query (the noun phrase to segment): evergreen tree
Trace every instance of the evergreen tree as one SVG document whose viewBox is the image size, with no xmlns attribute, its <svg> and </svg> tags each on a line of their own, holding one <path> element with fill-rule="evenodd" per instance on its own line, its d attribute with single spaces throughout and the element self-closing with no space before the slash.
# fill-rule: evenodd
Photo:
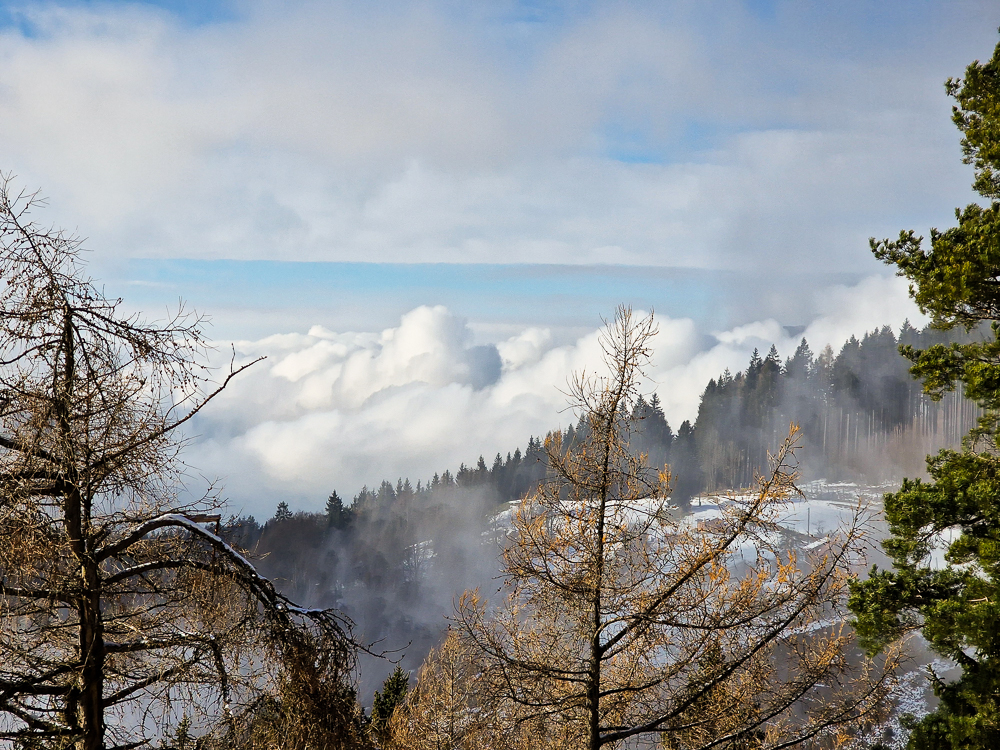
<svg viewBox="0 0 1000 750">
<path fill-rule="evenodd" d="M 376 497 L 377 503 L 383 507 L 387 507 L 393 503 L 396 498 L 396 492 L 391 482 L 387 480 L 382 480 Z"/>
<path fill-rule="evenodd" d="M 353 508 L 362 511 L 367 510 L 375 500 L 376 494 L 365 485 L 355 497 L 353 503 Z"/>
<path fill-rule="evenodd" d="M 671 444 L 673 440 L 673 433 L 667 421 L 658 395 L 654 392 L 649 403 L 649 415 L 646 424 L 646 429 L 649 433 L 652 439 L 661 446 L 668 455 Z"/>
<path fill-rule="evenodd" d="M 570 424 L 567 429 L 565 433 L 565 437 L 563 439 L 563 443 L 567 451 L 574 443 L 576 438 L 576 432 L 573 424 Z"/>
<path fill-rule="evenodd" d="M 402 500 L 408 500 L 412 499 L 414 495 L 414 491 L 409 479 L 405 478 L 398 482 L 397 491 L 397 499 Z"/>
<path fill-rule="evenodd" d="M 293 514 L 290 510 L 287 502 L 282 501 L 278 503 L 273 520 L 276 521 L 283 521 L 292 518 Z"/>
<path fill-rule="evenodd" d="M 333 490 L 327 501 L 325 510 L 327 518 L 327 525 L 331 528 L 342 529 L 346 527 L 349 520 L 350 511 L 347 510 L 337 492 Z"/>
<path fill-rule="evenodd" d="M 648 464 L 659 468 L 671 462 L 671 448 L 674 436 L 663 411 L 659 397 L 655 392 L 648 402 L 640 394 L 637 398 L 630 417 L 634 427 L 631 444 L 634 455 L 646 454 Z M 589 427 L 581 423 L 576 432 L 578 442 L 584 438 Z"/>
<path fill-rule="evenodd" d="M 664 416 L 660 399 L 659 400 L 658 394 L 654 392 L 649 402 L 650 408 L 655 415 Z"/>
<path fill-rule="evenodd" d="M 752 353 L 750 361 L 745 376 L 745 380 L 751 392 L 756 386 L 757 382 L 763 363 L 756 346 Z"/>
<path fill-rule="evenodd" d="M 957 101 L 952 118 L 963 134 L 964 161 L 975 166 L 977 191 L 992 202 L 986 208 L 975 203 L 955 212 L 959 225 L 943 232 L 931 229 L 929 252 L 911 230 L 902 232 L 897 240 L 871 241 L 875 256 L 895 266 L 911 283 L 911 293 L 937 329 L 974 328 L 984 321 L 993 322 L 989 336 L 963 343 L 936 344 L 919 351 L 904 339 L 903 352 L 913 362 L 912 373 L 923 379 L 926 392 L 936 399 L 959 385 L 986 413 L 958 451 L 944 450 L 927 460 L 931 482 L 906 479 L 899 491 L 885 496 L 885 512 L 891 535 L 883 544 L 893 561 L 893 571 L 872 570 L 869 580 L 855 584 L 851 604 L 857 616 L 857 629 L 870 651 L 877 651 L 909 631 L 919 629 L 935 650 L 959 664 L 962 675 L 952 682 L 931 676 L 941 705 L 916 725 L 908 745 L 915 750 L 934 748 L 1000 748 L 1000 457 L 1000 294 L 996 281 L 1000 274 L 1000 150 L 1000 44 L 987 64 L 971 63 L 963 80 L 949 79 L 945 88 Z M 935 547 L 946 547 L 945 566 L 930 567 L 929 556 Z M 950 529 L 949 543 L 941 534 Z"/>
<path fill-rule="evenodd" d="M 821 393 L 824 399 L 828 398 L 832 389 L 833 373 L 833 365 L 835 358 L 832 348 L 829 344 L 826 344 L 820 353 L 816 360 L 813 375 L 816 381 L 817 390 Z"/>
<path fill-rule="evenodd" d="M 691 498 L 703 487 L 695 439 L 695 432 L 690 422 L 686 420 L 680 426 L 673 451 L 674 461 L 673 469 L 677 478 L 673 488 L 672 498 L 674 502 L 683 507 L 689 506 Z"/>
<path fill-rule="evenodd" d="M 842 402 L 849 403 L 851 397 L 857 397 L 860 392 L 860 380 L 857 374 L 861 368 L 861 359 L 860 355 L 861 343 L 853 334 L 844 344 L 840 353 L 834 361 L 832 369 L 832 389 Z"/>
<path fill-rule="evenodd" d="M 393 673 L 384 681 L 382 690 L 375 692 L 372 707 L 371 720 L 373 733 L 377 739 L 381 740 L 386 734 L 389 721 L 397 707 L 403 704 L 408 690 L 408 674 L 398 664 Z"/>
<path fill-rule="evenodd" d="M 785 368 L 785 376 L 793 380 L 804 381 L 811 375 L 813 367 L 813 354 L 806 339 L 803 337 L 795 352 L 792 357 L 786 360 Z"/>
</svg>

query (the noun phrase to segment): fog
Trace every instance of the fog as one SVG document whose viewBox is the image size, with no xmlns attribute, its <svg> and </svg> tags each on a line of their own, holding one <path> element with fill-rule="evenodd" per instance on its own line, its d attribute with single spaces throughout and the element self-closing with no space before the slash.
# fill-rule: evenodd
<svg viewBox="0 0 1000 750">
<path fill-rule="evenodd" d="M 261 524 L 273 516 L 277 502 L 286 502 L 298 515 L 281 523 L 270 522 L 254 545 L 262 570 L 306 605 L 338 606 L 355 621 L 359 637 L 414 671 L 442 633 L 461 593 L 478 586 L 486 597 L 498 593 L 498 559 L 503 535 L 490 520 L 504 511 L 490 487 L 466 486 L 413 495 L 417 482 L 477 461 L 525 449 L 529 437 L 574 424 L 579 416 L 566 409 L 565 384 L 571 373 L 601 368 L 597 326 L 565 344 L 546 326 L 529 326 L 493 343 L 480 343 L 470 322 L 442 306 L 420 306 L 404 314 L 396 326 L 375 332 L 335 332 L 317 325 L 306 331 L 227 343 L 238 364 L 260 356 L 268 357 L 235 381 L 198 420 L 187 461 L 207 477 L 220 475 L 232 514 L 253 514 Z M 756 320 L 722 331 L 702 331 L 694 320 L 662 317 L 644 390 L 657 393 L 674 431 L 685 419 L 694 421 L 705 384 L 725 369 L 742 370 L 755 347 L 765 353 L 773 342 L 783 357 L 791 354 L 804 334 L 816 352 L 828 343 L 837 350 L 848 337 L 885 325 L 925 322 L 908 298 L 905 282 L 873 276 L 855 285 L 826 289 L 827 310 L 791 333 L 774 319 Z M 384 499 L 360 507 L 348 529 L 329 529 L 323 505 L 335 489 L 348 505 L 364 485 L 376 492 L 385 478 L 394 486 L 398 478 L 412 482 L 406 500 Z M 364 658 L 360 697 L 367 702 L 393 666 L 385 662 Z"/>
<path fill-rule="evenodd" d="M 267 519 L 281 500 L 298 510 L 319 511 L 331 491 L 350 499 L 364 486 L 399 477 L 427 481 L 435 473 L 525 447 L 528 438 L 575 422 L 576 417 L 566 412 L 563 389 L 572 372 L 599 368 L 598 319 L 591 329 L 565 343 L 551 327 L 528 325 L 493 343 L 477 343 L 472 323 L 448 308 L 421 306 L 403 315 L 396 326 L 373 332 L 334 332 L 317 325 L 302 332 L 217 344 L 216 359 L 224 367 L 234 352 L 237 363 L 268 357 L 235 380 L 194 423 L 188 460 L 192 493 L 208 479 L 219 480 L 231 510 Z M 705 384 L 728 367 L 733 373 L 744 368 L 753 348 L 766 352 L 773 342 L 783 357 L 790 355 L 804 334 L 816 353 L 828 342 L 837 350 L 848 337 L 887 324 L 897 329 L 907 319 L 919 327 L 924 320 L 908 297 L 905 282 L 894 278 L 870 277 L 853 286 L 837 286 L 823 291 L 826 309 L 793 335 L 774 319 L 752 321 L 723 331 L 702 330 L 694 319 L 661 317 L 646 389 L 659 395 L 668 421 L 675 429 L 684 419 L 694 420 Z"/>
</svg>

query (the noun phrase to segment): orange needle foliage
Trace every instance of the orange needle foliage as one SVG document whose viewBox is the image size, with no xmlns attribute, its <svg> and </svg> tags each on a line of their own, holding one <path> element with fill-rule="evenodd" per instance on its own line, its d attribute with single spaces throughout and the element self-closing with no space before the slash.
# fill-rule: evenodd
<svg viewBox="0 0 1000 750">
<path fill-rule="evenodd" d="M 35 196 L 10 194 L 8 180 L 0 176 L 0 747 L 94 750 L 148 746 L 180 719 L 202 733 L 217 720 L 221 746 L 274 747 L 249 741 L 266 725 L 260 707 L 280 705 L 280 738 L 284 748 L 345 746 L 356 717 L 349 682 L 355 651 L 347 620 L 332 611 L 299 609 L 257 573 L 244 556 L 220 537 L 215 497 L 181 505 L 176 496 L 185 471 L 178 454 L 183 442 L 177 430 L 213 398 L 239 370 L 232 370 L 213 387 L 201 359 L 204 343 L 198 319 L 181 315 L 165 324 L 150 324 L 119 311 L 120 301 L 109 300 L 81 270 L 76 240 L 30 222 Z"/>
<path fill-rule="evenodd" d="M 459 602 L 455 633 L 423 673 L 403 723 L 440 722 L 444 715 L 466 716 L 462 741 L 421 743 L 416 732 L 410 747 L 523 747 L 547 745 L 595 750 L 641 736 L 658 740 L 663 748 L 784 747 L 798 743 L 833 745 L 878 712 L 891 685 L 896 655 L 877 667 L 852 651 L 853 634 L 840 623 L 851 564 L 861 548 L 861 516 L 818 555 L 806 558 L 783 546 L 779 523 L 796 488 L 793 467 L 794 429 L 753 491 L 720 503 L 720 516 L 699 526 L 681 517 L 669 500 L 670 470 L 655 470 L 629 449 L 630 417 L 656 330 L 653 321 L 621 308 L 601 338 L 609 375 L 575 377 L 569 395 L 586 425 L 569 446 L 556 437 L 546 444 L 551 476 L 515 509 L 503 566 L 508 596 L 492 605 L 472 591 Z M 445 714 L 426 701 L 442 691 L 444 665 L 461 653 L 468 695 L 453 692 Z"/>
</svg>

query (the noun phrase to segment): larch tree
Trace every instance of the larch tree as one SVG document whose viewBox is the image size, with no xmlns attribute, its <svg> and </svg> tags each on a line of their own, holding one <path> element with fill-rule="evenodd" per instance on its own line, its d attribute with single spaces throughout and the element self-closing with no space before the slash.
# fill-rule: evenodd
<svg viewBox="0 0 1000 750">
<path fill-rule="evenodd" d="M 868 579 L 855 585 L 851 602 L 865 644 L 873 653 L 913 631 L 919 631 L 936 651 L 956 662 L 962 676 L 952 681 L 931 672 L 932 685 L 940 700 L 937 708 L 916 725 L 909 741 L 910 748 L 995 748 L 1000 746 L 1000 447 L 1000 48 L 998 44 L 989 62 L 968 65 L 964 79 L 948 79 L 945 90 L 954 98 L 953 120 L 962 133 L 963 160 L 975 168 L 974 188 L 990 203 L 985 207 L 975 203 L 955 212 L 958 225 L 942 232 L 932 228 L 929 249 L 913 231 L 903 231 L 897 240 L 870 240 L 875 256 L 897 267 L 899 275 L 910 279 L 910 293 L 937 329 L 979 330 L 982 334 L 968 343 L 932 346 L 922 351 L 903 345 L 902 352 L 914 362 L 910 372 L 923 379 L 925 391 L 935 400 L 958 387 L 983 410 L 983 416 L 964 441 L 963 450 L 943 450 L 926 460 L 931 481 L 905 479 L 899 491 L 885 496 L 885 514 L 891 534 L 883 545 L 893 561 L 893 571 L 873 571 Z M 931 564 L 935 550 L 943 554 L 943 564 Z"/>
<path fill-rule="evenodd" d="M 442 750 L 461 747 L 466 750 L 483 747 L 479 741 L 483 733 L 483 713 L 477 704 L 480 670 L 453 630 L 449 630 L 443 643 L 431 651 L 425 659 L 418 674 L 416 687 L 408 692 L 405 702 L 395 710 L 388 722 L 388 741 L 385 745 L 392 750 Z"/>
<path fill-rule="evenodd" d="M 643 737 L 656 740 L 665 748 L 780 748 L 811 740 L 827 742 L 877 714 L 891 685 L 895 655 L 880 666 L 851 656 L 852 634 L 839 620 L 862 530 L 857 522 L 809 557 L 782 546 L 778 521 L 789 512 L 787 501 L 795 491 L 790 440 L 776 453 L 771 470 L 751 493 L 720 503 L 721 516 L 699 525 L 681 517 L 669 500 L 670 471 L 651 468 L 629 448 L 633 409 L 656 329 L 652 317 L 640 318 L 622 307 L 602 335 L 607 376 L 576 376 L 569 391 L 585 425 L 572 446 L 561 445 L 558 431 L 547 443 L 550 477 L 515 509 L 502 569 L 508 595 L 492 607 L 475 592 L 463 597 L 455 626 L 464 645 L 479 660 L 479 701 L 511 725 L 544 726 L 546 735 L 566 738 L 567 747 L 596 749 Z"/>
<path fill-rule="evenodd" d="M 277 695 L 296 707 L 302 721 L 285 732 L 286 747 L 304 747 L 308 737 L 343 738 L 355 706 L 347 684 L 355 653 L 348 622 L 334 611 L 299 609 L 256 573 L 246 558 L 219 536 L 217 502 L 212 492 L 199 501 L 181 503 L 176 492 L 184 476 L 179 428 L 201 410 L 242 368 L 230 369 L 216 385 L 203 364 L 204 343 L 198 319 L 183 315 L 160 325 L 122 314 L 119 300 L 108 300 L 83 271 L 76 239 L 33 223 L 31 213 L 40 204 L 33 195 L 14 194 L 8 177 L 0 182 L 0 744 L 25 748 L 125 749 L 147 745 L 173 723 L 204 730 L 215 721 L 234 730 L 262 694 Z"/>
<path fill-rule="evenodd" d="M 489 702 L 488 683 L 476 651 L 464 643 L 455 629 L 449 629 L 444 642 L 428 654 L 419 671 L 415 688 L 407 694 L 405 702 L 397 707 L 389 722 L 385 748 L 389 750 L 536 750 L 567 750 L 578 747 L 577 738 L 554 731 L 542 721 L 527 721 L 514 724 L 505 712 L 493 710 Z"/>
</svg>

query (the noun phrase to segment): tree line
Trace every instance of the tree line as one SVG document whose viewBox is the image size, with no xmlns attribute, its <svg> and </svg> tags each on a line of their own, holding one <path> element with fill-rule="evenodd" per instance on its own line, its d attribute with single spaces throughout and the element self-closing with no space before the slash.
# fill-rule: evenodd
<svg viewBox="0 0 1000 750">
<path fill-rule="evenodd" d="M 695 423 L 685 420 L 675 434 L 665 415 L 658 393 L 637 396 L 630 417 L 635 426 L 630 438 L 630 451 L 644 455 L 651 466 L 669 466 L 674 479 L 670 496 L 680 507 L 687 507 L 694 495 L 750 487 L 769 450 L 780 444 L 792 423 L 800 427 L 804 449 L 800 453 L 804 471 L 827 478 L 881 481 L 905 458 L 922 457 L 921 444 L 957 445 L 983 412 L 957 388 L 935 400 L 909 374 L 910 363 L 903 352 L 981 340 L 983 330 L 942 331 L 928 326 L 919 331 L 906 322 L 896 336 L 888 325 L 865 334 L 860 340 L 852 335 L 835 356 L 829 344 L 816 357 L 804 337 L 791 357 L 782 362 L 774 345 L 763 359 L 755 348 L 746 369 L 733 375 L 728 369 L 706 384 Z M 308 515 L 317 526 L 339 531 L 374 521 L 388 528 L 400 525 L 399 515 L 410 520 L 450 502 L 458 491 L 471 491 L 483 501 L 483 509 L 517 500 L 536 489 L 548 470 L 549 457 L 543 445 L 557 437 L 565 450 L 586 438 L 587 427 L 583 417 L 577 424 L 548 432 L 544 438 L 530 436 L 525 449 L 496 455 L 489 466 L 482 454 L 474 467 L 462 463 L 454 474 L 447 469 L 415 484 L 408 477 L 364 487 L 347 503 L 334 489 L 322 513 L 294 515 L 285 502 L 279 502 L 271 523 Z M 247 516 L 230 520 L 230 532 L 246 543 L 257 543 L 266 526 Z M 897 452 L 881 462 L 872 459 L 892 447 Z"/>
<path fill-rule="evenodd" d="M 781 362 L 774 345 L 763 359 L 755 349 L 745 370 L 732 375 L 728 370 L 707 384 L 694 428 L 696 463 L 674 462 L 679 474 L 691 473 L 690 483 L 681 487 L 680 499 L 686 500 L 693 489 L 710 492 L 751 485 L 755 472 L 793 422 L 803 430 L 803 471 L 812 476 L 838 480 L 878 482 L 899 479 L 904 471 L 917 471 L 924 454 L 943 446 L 956 446 L 980 416 L 981 409 L 957 388 L 939 400 L 931 399 L 909 373 L 911 363 L 901 352 L 983 339 L 983 329 L 942 331 L 929 326 L 919 331 L 906 322 L 897 335 L 887 326 L 866 333 L 860 340 L 852 335 L 835 356 L 828 344 L 816 357 L 804 337 L 792 356 Z"/>
<path fill-rule="evenodd" d="M 903 353 L 939 345 L 964 344 L 983 339 L 985 329 L 943 331 L 929 326 L 917 330 L 906 321 L 896 335 L 888 325 L 867 333 L 860 339 L 852 335 L 836 355 L 828 344 L 817 357 L 804 337 L 793 354 L 782 362 L 774 344 L 763 358 L 755 348 L 746 368 L 733 374 L 728 369 L 705 385 L 695 423 L 685 420 L 675 433 L 667 420 L 658 393 L 637 397 L 630 417 L 636 422 L 629 449 L 646 455 L 650 466 L 669 465 L 673 475 L 672 500 L 686 508 L 694 495 L 751 486 L 768 453 L 783 440 L 792 422 L 801 428 L 803 471 L 812 476 L 838 480 L 866 480 L 874 483 L 898 477 L 899 472 L 937 446 L 957 445 L 983 412 L 960 388 L 932 399 L 909 373 L 910 362 Z M 329 497 L 324 513 L 329 527 L 342 530 L 366 515 L 385 520 L 397 505 L 409 515 L 437 505 L 460 489 L 477 491 L 488 505 L 515 501 L 536 488 L 546 474 L 548 459 L 542 443 L 558 434 L 565 449 L 584 439 L 587 427 L 583 418 L 576 424 L 528 440 L 525 450 L 497 454 L 489 465 L 481 454 L 474 467 L 462 463 L 454 473 L 447 469 L 424 481 L 400 477 L 395 482 L 385 479 L 371 489 L 366 485 L 347 504 L 335 490 Z M 253 518 L 241 519 L 251 534 L 259 534 L 262 528 Z M 279 504 L 274 520 L 292 516 L 286 504 Z"/>
</svg>

